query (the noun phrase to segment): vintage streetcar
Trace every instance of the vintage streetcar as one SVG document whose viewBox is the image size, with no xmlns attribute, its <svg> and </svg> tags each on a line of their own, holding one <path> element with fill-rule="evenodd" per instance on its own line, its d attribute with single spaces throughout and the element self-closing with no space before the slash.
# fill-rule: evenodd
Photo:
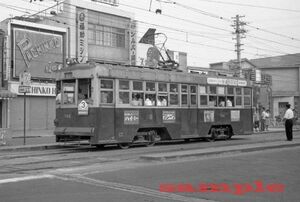
<svg viewBox="0 0 300 202">
<path fill-rule="evenodd" d="M 110 144 L 117 144 L 122 148 L 127 148 L 131 145 L 136 144 L 152 145 L 159 141 L 201 139 L 212 141 L 218 138 L 230 139 L 235 134 L 251 134 L 253 129 L 252 124 L 252 91 L 251 82 L 242 78 L 210 76 L 173 71 L 106 64 L 90 63 L 92 64 L 74 64 L 57 72 L 57 88 L 55 129 L 56 141 L 88 140 L 91 145 L 99 147 Z"/>
</svg>

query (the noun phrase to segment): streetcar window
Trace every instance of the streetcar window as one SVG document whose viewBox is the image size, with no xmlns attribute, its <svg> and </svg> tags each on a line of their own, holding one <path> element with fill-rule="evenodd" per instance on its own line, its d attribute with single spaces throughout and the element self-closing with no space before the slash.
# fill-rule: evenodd
<svg viewBox="0 0 300 202">
<path fill-rule="evenodd" d="M 63 81 L 63 104 L 75 104 L 75 80 L 65 80 L 67 81 Z"/>
<path fill-rule="evenodd" d="M 146 91 L 155 91 L 155 83 L 153 82 L 146 82 Z"/>
<path fill-rule="evenodd" d="M 244 105 L 246 106 L 250 106 L 251 104 L 251 98 L 247 96 L 247 98 L 245 95 L 244 100 Z"/>
<path fill-rule="evenodd" d="M 230 95 L 234 95 L 234 88 L 232 87 L 227 87 L 227 94 Z"/>
<path fill-rule="evenodd" d="M 178 105 L 179 104 L 178 101 L 178 95 L 176 94 L 170 94 L 170 105 Z"/>
<path fill-rule="evenodd" d="M 56 104 L 61 104 L 62 97 L 61 86 L 61 81 L 57 81 L 56 84 Z"/>
<path fill-rule="evenodd" d="M 225 107 L 225 96 L 219 96 L 218 99 L 218 106 L 221 107 Z"/>
<path fill-rule="evenodd" d="M 181 97 L 181 104 L 183 105 L 187 105 L 188 103 L 188 99 L 187 101 L 188 97 L 187 99 L 188 95 L 186 94 L 182 94 Z"/>
<path fill-rule="evenodd" d="M 142 91 L 143 91 L 143 82 L 133 81 L 133 90 Z"/>
<path fill-rule="evenodd" d="M 209 86 L 209 94 L 216 94 L 217 90 L 216 92 L 216 86 Z"/>
<path fill-rule="evenodd" d="M 129 90 L 129 81 L 125 80 L 119 80 L 119 90 Z"/>
<path fill-rule="evenodd" d="M 234 103 L 234 96 L 227 96 L 226 105 L 228 107 L 234 107 L 235 106 Z"/>
<path fill-rule="evenodd" d="M 200 95 L 200 105 L 203 106 L 207 106 L 208 102 L 208 100 L 207 102 L 208 96 L 206 95 Z"/>
<path fill-rule="evenodd" d="M 170 105 L 177 105 L 179 104 L 178 89 L 178 85 L 176 84 L 170 84 Z"/>
<path fill-rule="evenodd" d="M 157 106 L 167 106 L 168 102 L 168 96 L 167 95 L 159 94 L 158 97 L 157 102 Z"/>
<path fill-rule="evenodd" d="M 176 84 L 170 84 L 170 92 L 178 92 L 178 85 Z"/>
<path fill-rule="evenodd" d="M 188 103 L 188 86 L 186 85 L 181 85 L 181 104 L 183 105 L 187 105 Z"/>
<path fill-rule="evenodd" d="M 206 90 L 206 86 L 199 86 L 199 93 L 202 94 L 206 94 L 207 93 Z"/>
<path fill-rule="evenodd" d="M 197 99 L 196 95 L 192 94 L 191 97 L 191 105 L 197 105 L 197 100 L 196 97 Z"/>
<path fill-rule="evenodd" d="M 143 106 L 143 101 L 144 93 L 132 93 L 132 97 L 131 104 L 133 106 Z"/>
<path fill-rule="evenodd" d="M 236 95 L 242 95 L 242 88 L 236 88 Z"/>
<path fill-rule="evenodd" d="M 130 90 L 129 81 L 127 80 L 119 80 L 119 92 L 118 103 L 121 104 L 128 104 L 130 103 L 129 88 Z"/>
<path fill-rule="evenodd" d="M 216 107 L 217 105 L 217 96 L 209 96 L 209 103 L 208 103 L 210 107 Z"/>
<path fill-rule="evenodd" d="M 91 79 L 78 79 L 78 100 L 89 99 L 91 98 Z"/>
<path fill-rule="evenodd" d="M 217 87 L 217 94 L 220 95 L 224 95 L 225 93 L 225 87 Z"/>
<path fill-rule="evenodd" d="M 190 93 L 195 94 L 196 92 L 196 86 L 190 86 Z"/>
<path fill-rule="evenodd" d="M 101 88 L 100 93 L 100 100 L 101 104 L 112 104 L 114 99 L 113 98 L 113 80 L 110 80 L 102 79 L 100 83 Z"/>
<path fill-rule="evenodd" d="M 101 103 L 104 104 L 112 104 L 113 102 L 113 92 L 111 91 L 101 91 L 100 95 L 101 97 Z"/>
<path fill-rule="evenodd" d="M 156 94 L 145 94 L 145 106 L 155 106 L 156 104 Z"/>
<path fill-rule="evenodd" d="M 192 85 L 191 87 L 190 85 L 190 101 L 191 103 L 189 104 L 193 105 L 197 105 L 197 96 L 196 92 L 197 94 L 197 90 L 196 86 Z"/>
<path fill-rule="evenodd" d="M 244 95 L 251 95 L 251 88 L 244 88 Z"/>
<path fill-rule="evenodd" d="M 244 88 L 244 105 L 247 106 L 251 106 L 251 88 Z"/>
<path fill-rule="evenodd" d="M 113 87 L 113 81 L 111 80 L 101 80 L 101 88 L 106 89 L 112 89 Z"/>
<path fill-rule="evenodd" d="M 242 97 L 240 96 L 236 96 L 236 106 L 242 106 Z"/>
<path fill-rule="evenodd" d="M 167 84 L 165 83 L 158 83 L 158 91 L 161 92 L 167 92 Z"/>
<path fill-rule="evenodd" d="M 181 93 L 187 93 L 188 91 L 188 86 L 186 85 L 181 85 Z"/>
<path fill-rule="evenodd" d="M 119 92 L 119 104 L 129 104 L 129 92 Z"/>
</svg>

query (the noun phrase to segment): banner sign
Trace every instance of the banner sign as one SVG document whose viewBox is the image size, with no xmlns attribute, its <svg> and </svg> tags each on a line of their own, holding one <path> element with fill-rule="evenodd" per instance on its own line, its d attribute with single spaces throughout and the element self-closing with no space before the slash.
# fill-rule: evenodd
<svg viewBox="0 0 300 202">
<path fill-rule="evenodd" d="M 78 46 L 77 53 L 77 59 L 79 63 L 86 63 L 86 62 L 88 58 L 88 18 L 88 11 L 86 10 L 78 9 L 77 12 L 78 19 L 77 40 L 77 48 Z"/>
<path fill-rule="evenodd" d="M 247 86 L 247 81 L 243 80 L 233 79 L 215 78 L 207 78 L 207 84 L 219 85 L 223 85 L 238 86 Z"/>
<path fill-rule="evenodd" d="M 54 69 L 59 69 L 54 66 L 58 66 L 62 67 L 63 61 L 63 35 L 58 34 L 54 34 L 53 31 L 45 32 L 47 31 L 38 31 L 28 28 L 24 29 L 18 28 L 13 27 L 13 32 L 14 36 L 13 41 L 13 47 L 14 75 L 12 75 L 16 77 L 26 70 L 28 70 L 33 78 L 54 78 L 54 74 L 49 69 L 49 65 Z"/>
<path fill-rule="evenodd" d="M 175 111 L 163 111 L 162 114 L 162 118 L 164 123 L 175 123 L 176 119 L 176 115 Z"/>
<path fill-rule="evenodd" d="M 127 125 L 135 124 L 139 124 L 139 111 L 135 110 L 130 110 L 132 111 L 124 111 L 124 124 Z"/>
</svg>

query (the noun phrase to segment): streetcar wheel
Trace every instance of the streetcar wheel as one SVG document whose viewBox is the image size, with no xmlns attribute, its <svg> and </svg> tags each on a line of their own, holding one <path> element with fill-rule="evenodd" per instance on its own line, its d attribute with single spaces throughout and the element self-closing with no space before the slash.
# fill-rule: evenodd
<svg viewBox="0 0 300 202">
<path fill-rule="evenodd" d="M 128 149 L 130 146 L 130 144 L 128 143 L 120 143 L 118 144 L 119 148 L 124 149 Z"/>
<path fill-rule="evenodd" d="M 102 145 L 96 145 L 96 148 L 98 149 L 102 149 L 106 146 Z"/>
</svg>

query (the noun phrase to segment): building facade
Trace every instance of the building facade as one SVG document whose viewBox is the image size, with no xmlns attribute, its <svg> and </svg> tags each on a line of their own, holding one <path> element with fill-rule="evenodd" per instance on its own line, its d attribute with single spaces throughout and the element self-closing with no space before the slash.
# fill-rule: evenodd
<svg viewBox="0 0 300 202">
<path fill-rule="evenodd" d="M 300 54 L 289 54 L 286 55 L 256 59 L 251 60 L 251 62 L 261 69 L 262 72 L 268 74 L 272 76 L 272 83 L 269 90 L 272 96 L 272 106 L 273 116 L 279 116 L 277 115 L 283 116 L 285 109 L 285 104 L 290 103 L 292 108 L 299 112 L 300 110 Z"/>
</svg>

